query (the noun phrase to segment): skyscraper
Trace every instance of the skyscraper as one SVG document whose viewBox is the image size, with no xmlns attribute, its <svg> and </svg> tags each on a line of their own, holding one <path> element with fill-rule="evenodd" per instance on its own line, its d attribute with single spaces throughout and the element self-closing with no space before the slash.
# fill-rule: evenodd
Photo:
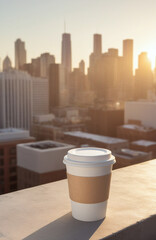
<svg viewBox="0 0 156 240">
<path fill-rule="evenodd" d="M 126 70 L 126 72 L 127 70 L 129 74 L 133 75 L 133 40 L 131 39 L 127 39 L 123 40 L 123 54 Z"/>
<path fill-rule="evenodd" d="M 7 56 L 6 57 L 3 62 L 3 71 L 10 69 L 12 66 L 10 58 Z"/>
<path fill-rule="evenodd" d="M 62 38 L 62 61 L 61 61 L 63 66 L 67 71 L 68 72 L 70 73 L 72 68 L 72 63 L 71 48 L 71 41 L 70 34 L 68 33 L 63 33 Z"/>
<path fill-rule="evenodd" d="M 10 69 L 10 70 L 0 73 L 0 128 L 7 128 L 11 127 L 15 128 L 30 129 L 32 121 L 34 115 L 47 114 L 49 113 L 48 84 L 48 79 L 45 79 L 33 77 L 27 73 L 17 70 Z"/>
<path fill-rule="evenodd" d="M 15 68 L 17 69 L 21 69 L 21 68 L 26 62 L 26 53 L 25 46 L 25 42 L 24 42 L 19 39 L 18 38 L 15 42 Z"/>
<path fill-rule="evenodd" d="M 133 98 L 134 85 L 133 70 L 133 40 L 131 39 L 127 39 L 123 40 L 123 50 L 124 70 L 124 84 L 123 89 L 125 96 L 125 100 L 129 100 Z"/>
<path fill-rule="evenodd" d="M 101 34 L 94 34 L 94 52 L 93 52 L 96 56 L 100 56 L 102 52 L 102 38 Z"/>
<path fill-rule="evenodd" d="M 85 64 L 84 60 L 81 60 L 79 64 L 79 69 L 81 73 L 85 74 Z"/>
<path fill-rule="evenodd" d="M 55 58 L 54 56 L 49 54 L 50 53 L 43 53 L 42 55 L 41 53 L 40 60 L 40 77 L 48 78 L 49 72 L 49 66 L 50 64 L 55 63 Z"/>
<path fill-rule="evenodd" d="M 50 64 L 49 69 L 49 100 L 50 112 L 51 112 L 53 108 L 61 106 L 67 106 L 68 98 L 66 82 L 66 73 L 64 67 L 60 64 Z"/>
<path fill-rule="evenodd" d="M 154 86 L 154 76 L 151 68 L 151 64 L 148 58 L 148 56 L 146 52 L 143 52 L 139 55 L 138 60 L 138 69 L 136 69 L 135 80 L 135 95 L 136 99 L 146 99 L 148 96 L 148 91 L 152 91 Z"/>
</svg>

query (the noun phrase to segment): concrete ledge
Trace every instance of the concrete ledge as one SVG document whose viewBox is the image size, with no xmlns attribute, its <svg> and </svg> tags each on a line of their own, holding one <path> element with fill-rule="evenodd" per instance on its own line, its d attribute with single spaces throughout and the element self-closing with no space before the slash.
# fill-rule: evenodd
<svg viewBox="0 0 156 240">
<path fill-rule="evenodd" d="M 71 214 L 70 201 L 68 195 L 67 181 L 65 180 L 43 185 L 36 187 L 0 196 L 0 239 L 11 240 L 19 240 L 23 239 L 28 240 L 49 240 L 54 239 L 73 240 L 99 239 L 128 240 L 132 239 L 143 240 L 156 240 L 156 226 L 155 228 L 156 219 L 156 160 L 152 160 L 144 163 L 116 170 L 113 171 L 111 189 L 108 207 L 107 216 L 105 220 L 89 223 L 80 222 L 72 218 Z"/>
</svg>

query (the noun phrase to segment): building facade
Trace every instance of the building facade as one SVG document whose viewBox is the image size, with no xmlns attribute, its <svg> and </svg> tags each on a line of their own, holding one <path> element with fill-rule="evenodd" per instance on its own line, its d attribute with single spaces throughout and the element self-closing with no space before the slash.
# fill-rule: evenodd
<svg viewBox="0 0 156 240">
<path fill-rule="evenodd" d="M 46 79 L 36 78 L 29 75 L 28 73 L 11 69 L 7 71 L 0 73 L 0 109 L 1 113 L 0 118 L 0 128 L 6 128 L 10 127 L 26 129 L 30 129 L 32 121 L 33 116 L 37 114 L 47 114 L 49 110 L 48 101 L 49 97 L 48 96 L 48 80 Z"/>
<path fill-rule="evenodd" d="M 22 67 L 26 62 L 26 55 L 25 42 L 21 41 L 21 39 L 17 39 L 15 42 L 15 68 L 17 69 L 21 69 Z"/>
<path fill-rule="evenodd" d="M 43 53 L 42 55 L 41 53 L 40 60 L 40 77 L 47 78 L 48 78 L 49 74 L 49 65 L 53 63 L 55 63 L 55 58 L 54 56 L 49 54 L 50 53 Z"/>
<path fill-rule="evenodd" d="M 26 143 L 34 141 L 35 139 L 29 136 L 29 132 L 17 129 L 0 129 L 0 194 L 2 194 L 10 192 L 17 190 L 17 165 L 16 152 L 16 148 L 17 144 L 24 143 Z"/>
<path fill-rule="evenodd" d="M 72 69 L 72 57 L 71 42 L 71 38 L 69 33 L 63 33 L 62 38 L 62 55 L 61 62 L 63 66 L 68 73 L 70 73 Z"/>
<path fill-rule="evenodd" d="M 3 71 L 10 69 L 12 66 L 12 64 L 10 59 L 7 55 L 6 57 L 3 61 Z"/>
<path fill-rule="evenodd" d="M 155 101 L 151 102 L 145 101 L 130 101 L 132 102 L 127 102 L 125 103 L 124 120 L 125 124 L 126 124 L 131 120 L 140 122 L 143 126 L 148 127 L 156 128 L 156 103 Z"/>
<path fill-rule="evenodd" d="M 60 64 L 51 64 L 49 68 L 49 101 L 50 113 L 54 107 L 58 107 L 67 106 L 68 104 L 68 98 L 67 81 L 65 68 Z"/>
</svg>

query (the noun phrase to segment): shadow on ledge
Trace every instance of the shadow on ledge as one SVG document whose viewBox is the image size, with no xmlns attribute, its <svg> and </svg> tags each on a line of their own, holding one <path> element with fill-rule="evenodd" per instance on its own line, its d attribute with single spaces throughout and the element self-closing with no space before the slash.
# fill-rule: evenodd
<svg viewBox="0 0 156 240">
<path fill-rule="evenodd" d="M 67 214 L 47 225 L 30 235 L 23 239 L 24 240 L 81 240 L 85 240 L 90 238 L 95 232 L 101 224 L 102 223 L 104 219 L 94 222 L 85 222 L 79 221 L 73 218 L 71 212 Z"/>
</svg>

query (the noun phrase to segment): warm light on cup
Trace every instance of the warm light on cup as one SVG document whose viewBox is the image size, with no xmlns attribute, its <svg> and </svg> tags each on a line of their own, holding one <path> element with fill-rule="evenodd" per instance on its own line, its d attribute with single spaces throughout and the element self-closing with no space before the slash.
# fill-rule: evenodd
<svg viewBox="0 0 156 240">
<path fill-rule="evenodd" d="M 86 147 L 88 148 L 78 148 L 69 150 L 67 155 L 65 156 L 63 161 L 66 165 L 68 182 L 69 190 L 69 194 L 71 201 L 72 212 L 72 216 L 77 219 L 83 221 L 96 221 L 102 219 L 106 217 L 106 211 L 109 194 L 111 176 L 112 166 L 115 162 L 115 158 L 114 157 L 109 150 L 100 148 Z"/>
</svg>

